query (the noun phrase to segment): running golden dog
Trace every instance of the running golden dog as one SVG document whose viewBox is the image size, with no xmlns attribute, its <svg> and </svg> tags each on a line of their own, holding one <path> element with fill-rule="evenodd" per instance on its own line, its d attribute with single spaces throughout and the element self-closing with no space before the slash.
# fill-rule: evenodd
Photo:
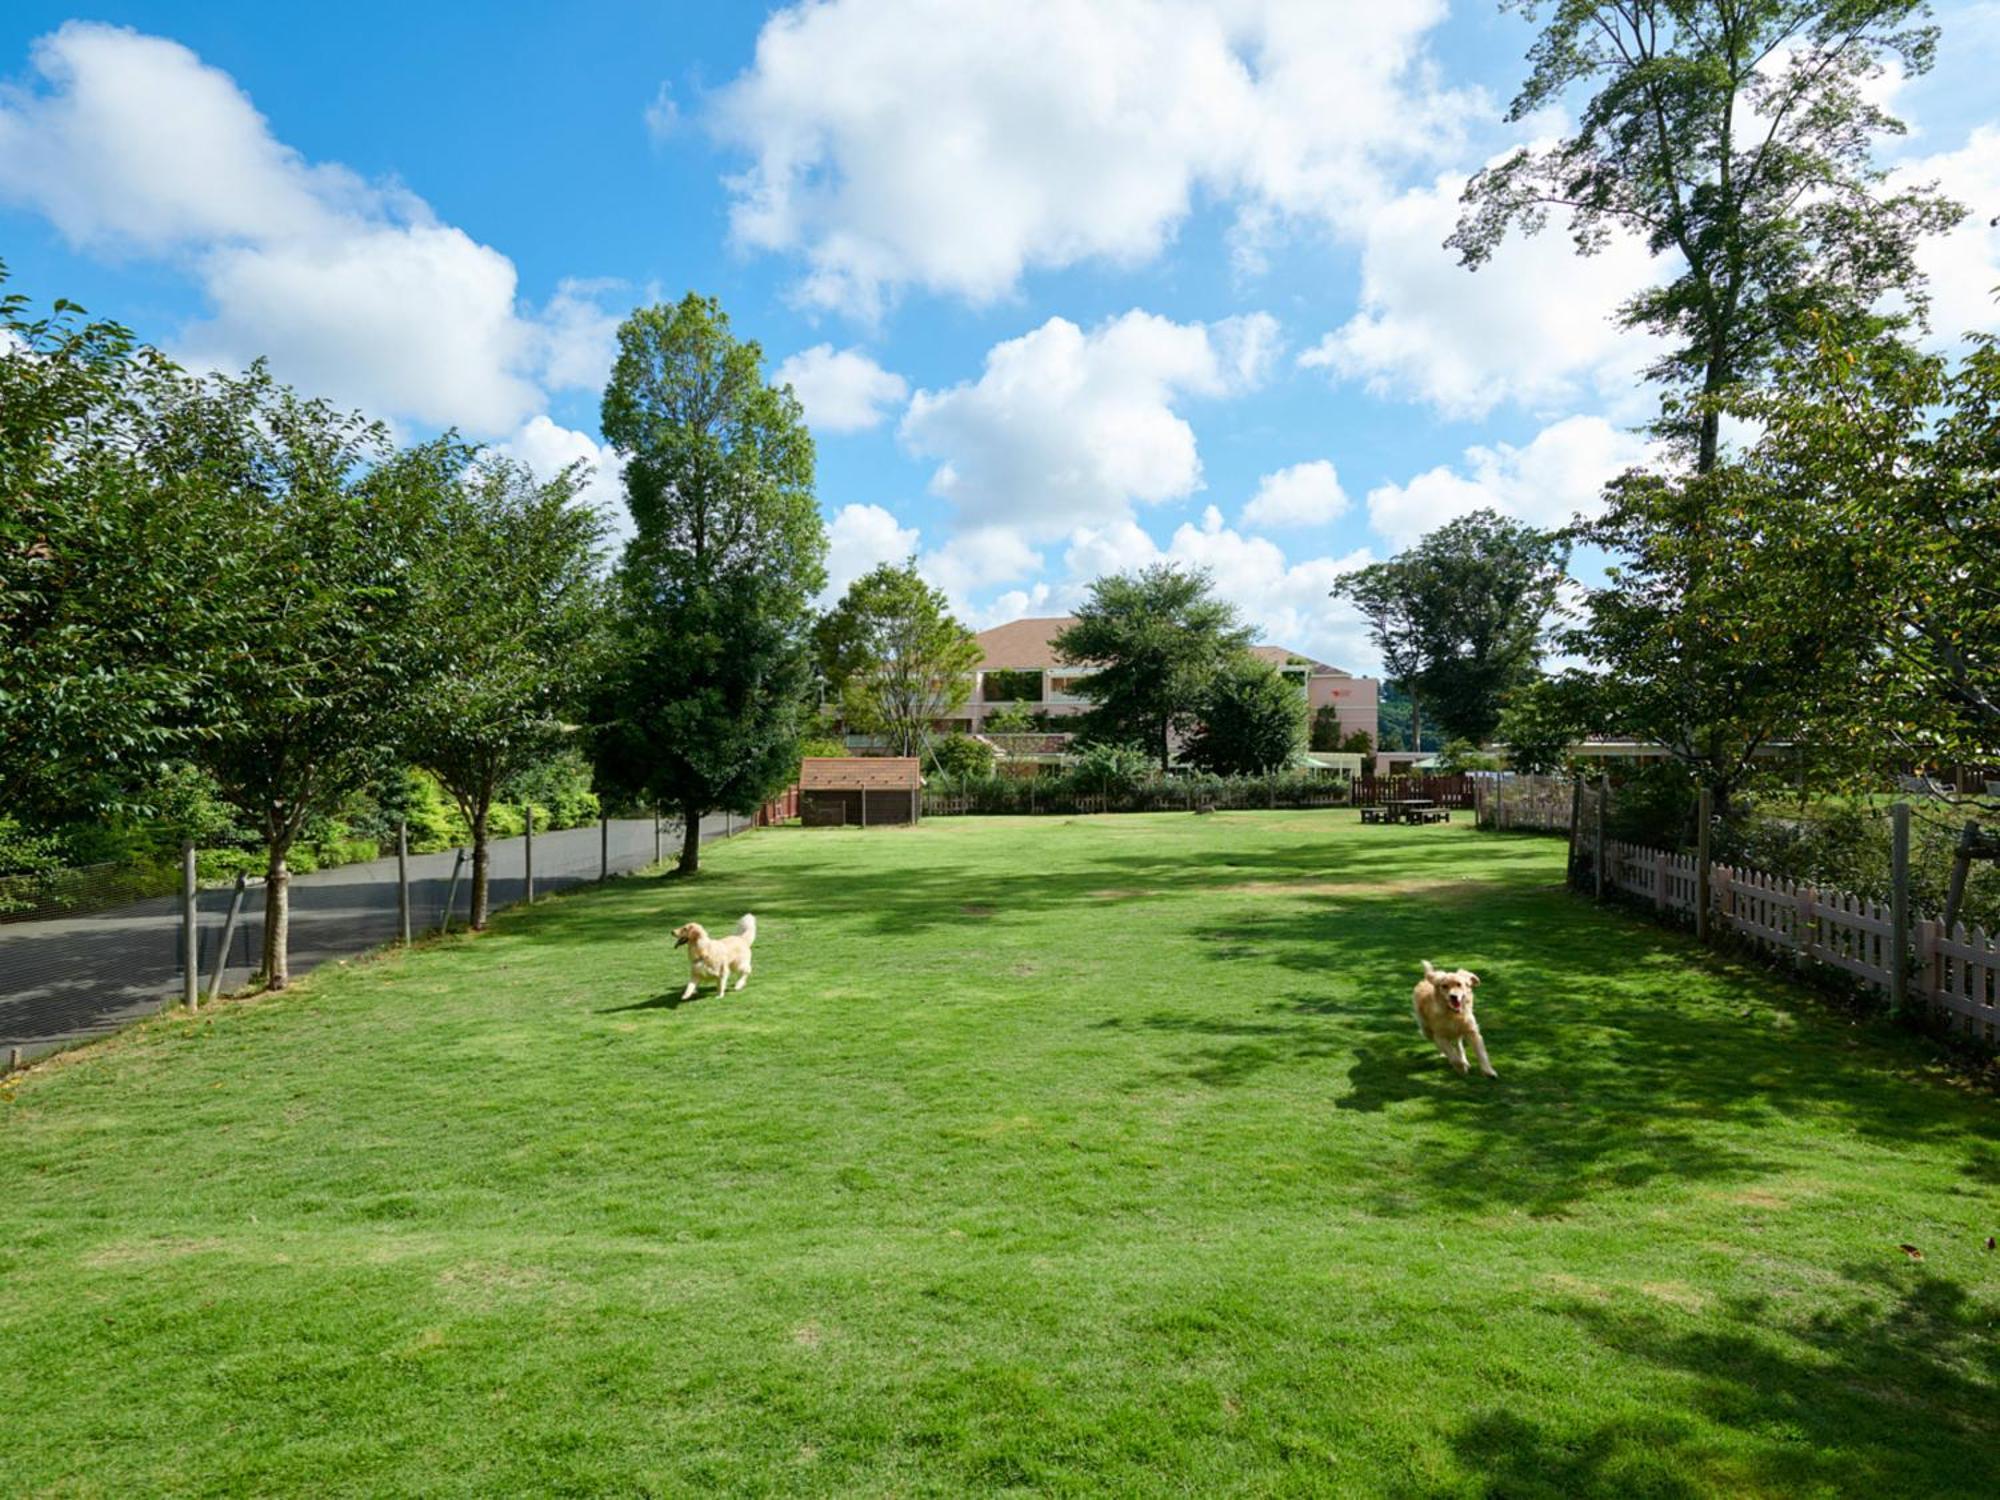
<svg viewBox="0 0 2000 1500">
<path fill-rule="evenodd" d="M 757 929 L 755 915 L 745 914 L 734 935 L 714 939 L 699 923 L 688 923 L 674 930 L 675 947 L 688 946 L 691 977 L 681 997 L 683 1001 L 693 998 L 702 979 L 715 979 L 718 997 L 728 990 L 731 976 L 736 976 L 735 990 L 742 991 L 752 971 L 752 951 Z"/>
<path fill-rule="evenodd" d="M 1468 970 L 1439 971 L 1427 959 L 1424 963 L 1424 977 L 1413 990 L 1413 1012 L 1421 1031 L 1462 1075 L 1470 1071 L 1465 1049 L 1469 1041 L 1476 1053 L 1481 1070 L 1487 1076 L 1496 1078 L 1474 1012 L 1474 989 L 1481 983 L 1477 975 Z"/>
</svg>

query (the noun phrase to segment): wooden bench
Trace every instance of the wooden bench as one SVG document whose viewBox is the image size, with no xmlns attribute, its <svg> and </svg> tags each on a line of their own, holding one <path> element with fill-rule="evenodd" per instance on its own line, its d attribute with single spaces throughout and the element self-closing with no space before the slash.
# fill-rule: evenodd
<svg viewBox="0 0 2000 1500">
<path fill-rule="evenodd" d="M 1363 824 L 1380 824 L 1385 821 L 1382 809 L 1373 807 L 1365 807 L 1360 810 L 1360 819 Z"/>
</svg>

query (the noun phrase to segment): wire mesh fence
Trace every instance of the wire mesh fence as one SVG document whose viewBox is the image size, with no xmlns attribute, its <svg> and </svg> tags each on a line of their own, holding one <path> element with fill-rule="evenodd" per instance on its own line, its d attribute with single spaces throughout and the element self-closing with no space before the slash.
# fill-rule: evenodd
<svg viewBox="0 0 2000 1500">
<path fill-rule="evenodd" d="M 187 965 L 180 895 L 135 900 L 108 866 L 103 872 L 65 871 L 53 897 L 0 915 L 0 1063 L 18 1065 L 73 1042 L 109 1032 L 180 997 Z M 289 952 L 294 975 L 396 941 L 401 929 L 399 864 L 393 856 L 291 878 Z M 536 897 L 645 867 L 679 849 L 680 827 L 647 816 L 534 835 L 532 879 Z M 237 989 L 251 980 L 263 944 L 264 893 L 258 881 L 244 885 L 236 922 L 228 921 L 238 891 L 227 885 L 202 889 L 197 898 L 196 955 L 201 991 Z M 414 934 L 438 931 L 449 904 L 454 926 L 469 920 L 470 861 L 455 850 L 408 856 L 410 923 Z M 512 838 L 490 845 L 490 905 L 495 911 L 528 895 L 528 839 Z M 725 838 L 747 826 L 746 820 L 717 815 L 704 822 L 704 838 Z"/>
</svg>

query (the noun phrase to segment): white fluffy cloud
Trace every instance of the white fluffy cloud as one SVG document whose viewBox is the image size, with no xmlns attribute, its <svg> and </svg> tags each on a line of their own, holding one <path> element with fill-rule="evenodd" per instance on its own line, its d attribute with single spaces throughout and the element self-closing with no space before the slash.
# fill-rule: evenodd
<svg viewBox="0 0 2000 1500">
<path fill-rule="evenodd" d="M 773 378 L 775 384 L 790 384 L 804 408 L 809 424 L 817 430 L 836 433 L 860 431 L 877 426 L 887 417 L 886 407 L 902 401 L 908 394 L 907 382 L 854 347 L 836 351 L 830 343 L 822 343 L 786 358 L 776 369 Z"/>
<path fill-rule="evenodd" d="M 1456 223 L 1465 174 L 1446 172 L 1429 185 L 1406 192 L 1370 217 L 1363 248 L 1360 311 L 1300 357 L 1299 364 L 1363 382 L 1373 394 L 1424 400 L 1449 417 L 1481 417 L 1504 399 L 1540 411 L 1590 395 L 1616 404 L 1630 398 L 1637 371 L 1653 356 L 1646 338 L 1612 323 L 1614 308 L 1656 274 L 1644 245 L 1618 238 L 1597 255 L 1581 258 L 1558 228 L 1534 237 L 1513 236 L 1476 272 L 1466 270 L 1443 242 Z"/>
<path fill-rule="evenodd" d="M 821 596 L 823 603 L 831 603 L 843 595 L 850 584 L 882 563 L 902 563 L 918 551 L 920 533 L 914 528 L 905 528 L 890 511 L 873 504 L 847 504 L 836 514 L 828 526 L 827 585 Z"/>
<path fill-rule="evenodd" d="M 1968 206 L 1967 218 L 1952 233 L 1930 239 L 1918 252 L 1918 262 L 1927 277 L 1932 300 L 1930 320 L 1937 338 L 1955 345 L 1966 332 L 2000 332 L 2000 226 L 1993 222 L 2000 209 L 2000 124 L 1976 127 L 1963 148 L 1918 160 L 1897 172 L 1900 180 L 1920 182 L 1936 181 L 1945 195 Z"/>
<path fill-rule="evenodd" d="M 1323 459 L 1290 466 L 1263 476 L 1255 494 L 1245 507 L 1241 518 L 1246 525 L 1272 528 L 1307 527 L 1328 523 L 1346 512 L 1350 503 L 1332 463 Z"/>
<path fill-rule="evenodd" d="M 633 527 L 623 497 L 621 464 L 614 450 L 581 432 L 561 426 L 545 415 L 536 415 L 506 439 L 494 445 L 495 450 L 528 466 L 540 477 L 551 477 L 579 461 L 589 466 L 589 478 L 580 495 L 611 524 L 614 543 L 630 536 Z"/>
<path fill-rule="evenodd" d="M 1216 507 L 1208 506 L 1199 524 L 1182 523 L 1163 548 L 1129 519 L 1094 528 L 1080 528 L 1072 535 L 1064 560 L 1075 592 L 1092 577 L 1166 561 L 1207 569 L 1213 576 L 1217 595 L 1237 605 L 1263 642 L 1284 645 L 1355 672 L 1371 667 L 1375 656 L 1358 613 L 1348 603 L 1329 597 L 1337 578 L 1374 560 L 1366 547 L 1338 557 L 1321 555 L 1294 562 L 1276 542 L 1228 527 Z"/>
<path fill-rule="evenodd" d="M 1066 319 L 1053 318 L 1027 334 L 992 347 L 979 380 L 914 395 L 899 431 L 911 452 L 940 461 L 932 476 L 931 491 L 952 503 L 964 523 L 973 527 L 1005 525 L 1035 539 L 1122 517 L 1131 506 L 1184 498 L 1200 487 L 1201 469 L 1194 431 L 1175 406 L 1189 397 L 1217 397 L 1239 392 L 1260 378 L 1276 344 L 1276 323 L 1263 313 L 1214 324 L 1180 324 L 1136 309 L 1086 332 Z"/>
<path fill-rule="evenodd" d="M 278 139 L 234 81 L 178 43 L 96 23 L 70 22 L 33 45 L 34 84 L 0 90 L 0 198 L 40 210 L 74 245 L 92 252 L 167 258 L 188 268 L 204 288 L 213 313 L 185 331 L 179 352 L 191 360 L 238 366 L 266 354 L 284 379 L 381 416 L 457 426 L 483 437 L 509 433 L 539 409 L 544 385 L 579 384 L 603 374 L 584 349 L 602 344 L 602 318 L 574 283 L 559 292 L 546 321 L 522 314 L 511 260 L 434 217 L 422 200 L 393 185 L 370 184 L 337 164 L 312 164 Z"/>
<path fill-rule="evenodd" d="M 1442 465 L 1399 485 L 1391 483 L 1372 490 L 1367 497 L 1370 525 L 1394 550 L 1408 547 L 1439 525 L 1485 507 L 1541 526 L 1553 526 L 1597 505 L 1604 483 L 1646 456 L 1645 441 L 1595 416 L 1574 416 L 1547 426 L 1525 447 L 1502 443 L 1466 449 L 1464 472 Z"/>
<path fill-rule="evenodd" d="M 763 26 L 752 66 L 718 95 L 711 125 L 750 162 L 731 182 L 733 237 L 748 248 L 803 254 L 808 268 L 799 293 L 807 303 L 873 315 L 906 284 L 982 302 L 1007 294 L 1025 270 L 1095 260 L 1131 266 L 1157 256 L 1202 196 L 1234 205 L 1239 256 L 1254 263 L 1260 243 L 1296 220 L 1339 227 L 1357 223 L 1408 163 L 1437 160 L 1454 145 L 1469 97 L 1440 87 L 1424 56 L 1424 37 L 1446 12 L 1444 0 L 1102 0 L 1090 6 L 1047 0 L 822 0 L 785 7 Z"/>
</svg>

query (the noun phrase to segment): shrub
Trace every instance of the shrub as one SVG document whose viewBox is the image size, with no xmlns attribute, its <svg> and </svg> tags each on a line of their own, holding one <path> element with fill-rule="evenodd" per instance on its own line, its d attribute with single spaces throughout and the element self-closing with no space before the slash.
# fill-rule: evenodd
<svg viewBox="0 0 2000 1500">
<path fill-rule="evenodd" d="M 1070 762 L 1061 779 L 1066 790 L 1097 794 L 1128 792 L 1152 778 L 1154 771 L 1150 755 L 1131 746 L 1108 743 L 1088 745 Z"/>
<path fill-rule="evenodd" d="M 1469 740 L 1456 739 L 1447 743 L 1439 758 L 1439 770 L 1447 775 L 1473 771 L 1495 771 L 1501 767 L 1498 757 L 1483 752 Z"/>
<path fill-rule="evenodd" d="M 984 724 L 985 731 L 994 734 L 1027 734 L 1037 732 L 1047 722 L 1048 714 L 1035 712 L 1019 706 L 1012 706 L 988 715 Z"/>
<path fill-rule="evenodd" d="M 994 746 L 968 734 L 954 733 L 943 737 L 934 743 L 931 750 L 933 765 L 937 773 L 945 777 L 963 780 L 984 777 L 992 773 L 996 758 Z"/>
</svg>

